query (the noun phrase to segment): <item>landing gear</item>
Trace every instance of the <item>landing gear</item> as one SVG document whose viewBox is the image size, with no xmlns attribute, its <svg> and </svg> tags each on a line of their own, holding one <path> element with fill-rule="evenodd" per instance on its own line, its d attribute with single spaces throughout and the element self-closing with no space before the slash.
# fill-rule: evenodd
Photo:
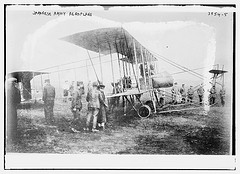
<svg viewBox="0 0 240 174">
<path fill-rule="evenodd" d="M 139 117 L 144 118 L 146 118 L 150 116 L 151 112 L 151 108 L 147 105 L 143 105 L 138 109 L 138 113 L 137 111 Z"/>
</svg>

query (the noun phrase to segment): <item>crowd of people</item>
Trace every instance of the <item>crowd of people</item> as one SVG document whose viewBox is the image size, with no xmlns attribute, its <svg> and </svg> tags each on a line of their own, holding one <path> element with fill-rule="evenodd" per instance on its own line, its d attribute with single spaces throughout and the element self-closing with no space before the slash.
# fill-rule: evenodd
<svg viewBox="0 0 240 174">
<path fill-rule="evenodd" d="M 93 82 L 91 86 L 89 84 L 88 87 L 88 91 L 86 96 L 86 100 L 88 103 L 88 110 L 87 114 L 86 125 L 83 130 L 95 132 L 99 131 L 96 127 L 104 129 L 105 128 L 106 120 L 106 108 L 108 107 L 104 91 L 105 87 L 101 82 Z M 77 81 L 73 87 L 73 82 L 69 87 L 67 84 L 68 81 L 65 81 L 65 85 L 63 91 L 64 103 L 68 100 L 69 94 L 71 97 L 70 96 L 71 104 L 71 111 L 73 114 L 73 121 L 79 120 L 80 118 L 80 113 L 82 109 L 82 96 L 83 96 L 85 92 L 83 82 Z M 50 84 L 50 80 L 46 78 L 45 82 L 46 84 L 44 88 L 43 93 L 44 108 L 46 123 L 50 125 L 52 125 L 54 120 L 53 117 L 53 110 L 55 95 L 55 88 Z M 92 119 L 93 121 L 92 128 L 90 128 L 90 123 Z M 77 130 L 73 128 L 72 129 L 75 133 Z"/>
<path fill-rule="evenodd" d="M 101 82 L 90 82 L 88 85 L 86 99 L 88 103 L 88 109 L 86 122 L 84 130 L 89 131 L 97 132 L 101 129 L 105 128 L 107 120 L 107 107 L 111 112 L 115 107 L 119 106 L 120 97 L 112 97 L 109 103 L 110 107 L 108 107 L 108 103 L 106 99 L 104 91 L 105 85 Z M 17 86 L 18 84 L 16 78 L 11 78 L 7 80 L 7 136 L 9 140 L 13 139 L 16 135 L 17 121 L 17 106 L 21 101 L 21 97 L 20 92 Z M 73 82 L 69 86 L 67 80 L 63 89 L 63 101 L 65 102 L 71 99 L 71 111 L 73 115 L 73 120 L 79 120 L 80 116 L 80 112 L 82 109 L 82 97 L 85 93 L 84 86 L 83 82 Z M 191 86 L 186 90 L 184 83 L 179 88 L 176 82 L 175 82 L 171 90 L 173 104 L 190 102 L 189 103 L 194 102 L 193 98 L 196 90 L 199 99 L 198 100 L 199 104 L 202 105 L 204 101 L 204 95 L 205 91 L 202 83 L 198 88 Z M 55 89 L 50 83 L 50 79 L 46 79 L 45 82 L 42 99 L 44 103 L 44 111 L 46 123 L 49 125 L 54 125 L 54 115 L 53 110 L 55 98 Z M 210 106 L 216 104 L 217 92 L 215 85 L 213 85 L 209 91 L 209 98 L 208 98 Z M 222 107 L 225 105 L 225 99 L 226 91 L 223 85 L 219 92 L 219 94 Z M 121 86 L 120 82 L 116 82 L 118 83 L 112 84 L 113 90 L 113 94 L 121 93 Z M 159 97 L 159 101 L 163 106 L 165 103 L 165 90 L 158 90 Z M 92 119 L 93 121 L 92 127 L 89 126 Z"/>
<path fill-rule="evenodd" d="M 200 105 L 203 105 L 204 101 L 204 96 L 205 90 L 203 84 L 201 84 L 194 89 L 192 85 L 191 84 L 188 90 L 185 89 L 185 84 L 181 84 L 183 85 L 179 88 L 177 84 L 177 82 L 175 82 L 174 85 L 171 90 L 172 99 L 172 103 L 174 104 L 183 103 L 190 102 L 188 103 L 193 103 L 194 100 L 193 100 L 195 92 L 196 90 L 198 97 L 198 101 Z M 207 91 L 209 91 L 208 102 L 209 100 L 209 105 L 214 105 L 216 102 L 217 95 L 217 91 L 215 85 L 213 85 L 211 89 Z M 221 89 L 219 92 L 220 97 L 222 106 L 224 106 L 225 102 L 225 89 L 223 85 Z"/>
</svg>

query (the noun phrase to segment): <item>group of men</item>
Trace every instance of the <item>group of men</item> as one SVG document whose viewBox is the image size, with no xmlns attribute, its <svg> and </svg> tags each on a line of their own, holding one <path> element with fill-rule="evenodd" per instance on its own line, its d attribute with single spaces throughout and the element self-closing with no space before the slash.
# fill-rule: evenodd
<svg viewBox="0 0 240 174">
<path fill-rule="evenodd" d="M 87 97 L 86 95 L 86 100 L 88 103 L 88 110 L 87 117 L 86 126 L 83 130 L 95 132 L 99 131 L 96 126 L 103 129 L 105 128 L 106 120 L 106 109 L 108 106 L 106 100 L 105 94 L 104 93 L 105 85 L 104 85 L 100 82 L 92 82 L 92 87 L 88 88 Z M 50 80 L 46 78 L 45 82 L 46 84 L 43 91 L 44 111 L 47 124 L 53 125 L 52 124 L 54 123 L 53 110 L 55 95 L 55 88 L 50 84 Z M 71 110 L 73 114 L 74 120 L 79 120 L 80 116 L 80 112 L 82 109 L 82 96 L 84 93 L 84 87 L 82 82 L 76 82 L 76 83 L 72 92 L 71 105 Z M 90 127 L 90 123 L 93 118 L 93 125 L 91 129 Z M 74 128 L 73 131 L 77 131 Z"/>
<path fill-rule="evenodd" d="M 190 102 L 191 103 L 193 102 L 194 92 L 195 92 L 192 85 L 190 85 L 190 87 L 187 91 L 185 88 L 185 84 L 182 84 L 181 88 L 180 89 L 177 85 L 177 82 L 175 82 L 174 85 L 171 90 L 172 96 L 172 102 L 173 104 L 182 103 Z M 198 87 L 197 91 L 199 98 L 199 103 L 202 104 L 202 101 L 204 93 L 204 89 L 202 85 L 202 83 L 199 88 Z"/>
<path fill-rule="evenodd" d="M 180 89 L 177 85 L 177 82 L 175 82 L 174 85 L 171 90 L 172 96 L 172 103 L 174 104 L 181 103 L 185 103 L 186 101 L 192 103 L 195 91 L 197 91 L 197 94 L 199 98 L 199 104 L 201 105 L 203 104 L 203 100 L 205 91 L 203 87 L 203 84 L 199 84 L 201 85 L 195 90 L 194 90 L 192 85 L 190 85 L 190 87 L 187 91 L 185 88 L 185 84 L 182 84 L 181 88 Z M 215 101 L 217 96 L 217 92 L 214 84 L 211 89 L 209 91 L 209 104 L 211 105 L 215 104 Z M 221 103 L 224 107 L 225 101 L 225 89 L 222 85 L 222 87 L 219 93 L 220 95 Z"/>
</svg>

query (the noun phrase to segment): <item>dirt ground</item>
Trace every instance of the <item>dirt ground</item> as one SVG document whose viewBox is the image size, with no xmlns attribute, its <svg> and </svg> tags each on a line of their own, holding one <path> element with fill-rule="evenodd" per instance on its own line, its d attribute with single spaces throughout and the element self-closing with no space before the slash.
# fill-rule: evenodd
<svg viewBox="0 0 240 174">
<path fill-rule="evenodd" d="M 81 118 L 78 122 L 72 123 L 73 117 L 70 108 L 70 102 L 65 103 L 61 101 L 56 101 L 54 106 L 55 126 L 49 126 L 45 125 L 43 106 L 41 102 L 30 105 L 18 110 L 18 137 L 17 142 L 13 145 L 6 145 L 7 152 L 28 153 L 43 153 L 86 154 L 86 153 L 97 154 L 173 154 L 171 155 L 186 154 L 225 155 L 230 154 L 231 124 L 231 109 L 228 105 L 224 107 L 216 106 L 210 108 L 209 112 L 205 112 L 203 109 L 199 109 L 186 111 L 161 114 L 154 114 L 148 118 L 142 119 L 138 117 L 134 111 L 130 111 L 127 116 L 124 116 L 122 109 L 116 109 L 114 113 L 108 115 L 108 121 L 106 130 L 97 132 L 96 133 L 83 131 L 86 120 L 86 102 L 81 113 Z M 72 127 L 80 131 L 77 133 L 72 132 Z"/>
</svg>

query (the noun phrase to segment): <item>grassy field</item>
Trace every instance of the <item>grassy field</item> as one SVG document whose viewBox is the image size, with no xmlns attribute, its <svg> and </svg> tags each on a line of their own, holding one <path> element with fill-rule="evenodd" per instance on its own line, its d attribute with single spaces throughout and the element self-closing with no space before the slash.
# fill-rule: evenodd
<svg viewBox="0 0 240 174">
<path fill-rule="evenodd" d="M 78 122 L 72 123 L 72 114 L 70 110 L 70 102 L 66 103 L 56 100 L 54 108 L 55 119 L 56 121 L 55 126 L 49 126 L 45 125 L 43 106 L 41 103 L 34 104 L 28 109 L 18 109 L 18 139 L 16 144 L 6 147 L 7 152 L 30 153 L 60 153 L 77 154 L 81 153 L 102 154 L 172 154 L 170 155 L 187 154 L 226 155 L 230 153 L 231 125 L 231 110 L 229 106 L 221 107 L 219 106 L 211 107 L 207 114 L 203 109 L 199 109 L 188 111 L 176 112 L 161 114 L 154 114 L 148 118 L 144 119 L 139 118 L 134 111 L 130 111 L 125 117 L 121 108 L 117 110 L 113 113 L 108 115 L 108 121 L 106 130 L 95 133 L 82 131 L 86 120 L 86 102 L 81 113 L 81 118 Z M 71 127 L 81 131 L 77 133 L 72 132 Z"/>
</svg>

